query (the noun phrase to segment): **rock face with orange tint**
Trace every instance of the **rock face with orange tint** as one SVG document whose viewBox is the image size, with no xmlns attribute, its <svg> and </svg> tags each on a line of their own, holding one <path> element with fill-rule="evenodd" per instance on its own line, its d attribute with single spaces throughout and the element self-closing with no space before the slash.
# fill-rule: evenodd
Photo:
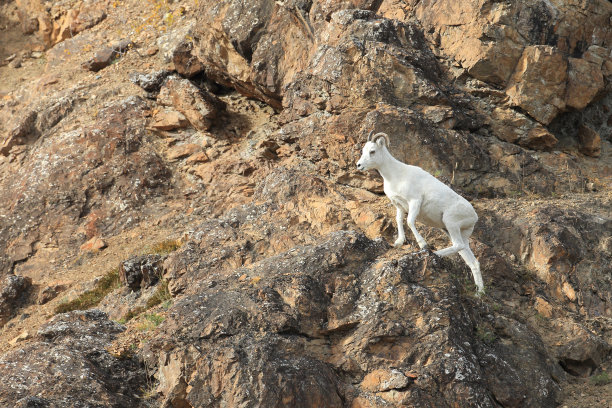
<svg viewBox="0 0 612 408">
<path fill-rule="evenodd" d="M 567 77 L 567 64 L 561 52 L 550 46 L 532 46 L 525 49 L 510 80 L 506 93 L 510 96 L 510 103 L 523 109 L 532 117 L 541 123 L 548 125 L 565 107 L 565 101 L 563 97 L 565 92 Z"/>
<path fill-rule="evenodd" d="M 612 5 L 609 1 L 359 0 L 96 1 L 41 3 L 36 0 L 0 3 L 0 54 L 17 37 L 25 46 L 0 59 L 0 279 L 0 366 L 0 406 L 110 406 L 221 407 L 237 406 L 348 407 L 550 407 L 565 405 L 570 376 L 587 376 L 612 369 L 609 358 L 612 327 L 610 151 L 612 134 Z M 487 295 L 477 299 L 468 270 L 458 255 L 443 259 L 417 249 L 412 239 L 401 249 L 390 248 L 397 226 L 378 173 L 357 171 L 355 164 L 369 131 L 388 133 L 391 153 L 401 161 L 422 167 L 472 202 L 480 218 L 470 243 L 483 271 Z M 100 311 L 71 312 L 50 319 L 57 307 L 100 292 L 101 276 L 118 268 L 121 283 L 96 304 Z M 417 224 L 434 249 L 450 245 L 444 232 Z"/>
</svg>

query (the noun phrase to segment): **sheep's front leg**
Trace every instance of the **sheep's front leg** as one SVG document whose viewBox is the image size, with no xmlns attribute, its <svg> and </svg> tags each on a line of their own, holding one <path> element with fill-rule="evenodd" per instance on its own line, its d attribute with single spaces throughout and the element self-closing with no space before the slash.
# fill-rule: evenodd
<svg viewBox="0 0 612 408">
<path fill-rule="evenodd" d="M 405 237 L 405 233 L 403 223 L 404 217 L 406 213 L 405 212 L 400 206 L 396 206 L 396 221 L 398 233 L 398 237 L 394 244 L 394 247 L 400 247 L 404 244 L 406 239 Z"/>
<path fill-rule="evenodd" d="M 419 213 L 420 212 L 421 200 L 414 200 L 409 202 L 409 208 L 407 220 L 407 223 L 411 230 L 421 250 L 422 249 L 427 249 L 428 245 L 424 238 L 420 235 L 416 228 L 415 223 Z"/>
</svg>

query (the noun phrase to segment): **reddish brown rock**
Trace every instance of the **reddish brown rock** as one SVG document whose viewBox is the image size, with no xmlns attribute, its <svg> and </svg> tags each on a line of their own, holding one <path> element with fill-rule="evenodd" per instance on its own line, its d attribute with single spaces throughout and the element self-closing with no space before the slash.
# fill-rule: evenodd
<svg viewBox="0 0 612 408">
<path fill-rule="evenodd" d="M 360 385 L 360 387 L 369 392 L 382 392 L 394 389 L 402 389 L 407 387 L 414 379 L 406 376 L 405 374 L 398 370 L 389 370 L 379 369 L 371 372 L 366 375 Z"/>
<path fill-rule="evenodd" d="M 160 130 L 172 130 L 179 129 L 187 127 L 190 123 L 185 117 L 182 113 L 172 110 L 168 109 L 164 109 L 156 112 L 153 116 L 153 121 L 150 126 L 155 129 Z"/>
<path fill-rule="evenodd" d="M 567 62 L 561 52 L 550 46 L 531 46 L 525 48 L 507 87 L 506 92 L 510 98 L 511 104 L 525 110 L 528 114 L 539 122 L 545 125 L 549 124 L 565 106 L 564 98 L 567 78 Z"/>
<path fill-rule="evenodd" d="M 208 161 L 207 160 L 205 153 L 203 157 L 199 156 L 196 157 L 196 154 L 202 150 L 201 145 L 195 144 L 180 144 L 182 145 L 177 145 L 170 148 L 167 155 L 168 159 L 172 161 L 182 159 L 190 156 L 191 161 L 188 160 L 188 162 L 192 163 Z"/>
<path fill-rule="evenodd" d="M 578 139 L 580 143 L 580 151 L 586 155 L 594 157 L 599 157 L 601 153 L 601 146 L 602 142 L 599 134 L 589 127 L 583 124 L 579 129 L 578 134 Z"/>
<path fill-rule="evenodd" d="M 81 251 L 90 252 L 96 252 L 101 250 L 107 247 L 107 245 L 105 241 L 99 237 L 97 237 L 97 236 L 90 239 L 79 247 Z"/>
<path fill-rule="evenodd" d="M 566 106 L 581 110 L 585 108 L 603 89 L 605 84 L 601 69 L 602 61 L 597 62 L 590 62 L 585 59 L 568 58 L 568 84 L 566 92 Z"/>
<path fill-rule="evenodd" d="M 533 149 L 538 150 L 544 150 L 553 148 L 558 142 L 557 138 L 546 129 L 542 126 L 537 126 L 528 131 L 526 138 L 522 138 L 519 142 L 520 145 Z"/>
<path fill-rule="evenodd" d="M 171 106 L 185 116 L 185 117 L 193 127 L 199 130 L 208 130 L 212 125 L 214 120 L 221 111 L 225 109 L 225 103 L 220 100 L 213 94 L 198 88 L 188 80 L 174 76 L 170 76 L 166 80 L 161 88 L 158 97 L 158 102 L 165 106 Z"/>
</svg>

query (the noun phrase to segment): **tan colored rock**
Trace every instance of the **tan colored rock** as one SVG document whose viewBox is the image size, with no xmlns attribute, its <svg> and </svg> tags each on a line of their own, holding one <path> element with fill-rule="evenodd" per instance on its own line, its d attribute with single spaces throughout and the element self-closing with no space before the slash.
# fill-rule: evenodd
<svg viewBox="0 0 612 408">
<path fill-rule="evenodd" d="M 94 237 L 89 240 L 83 244 L 81 245 L 80 250 L 86 252 L 96 252 L 101 250 L 107 247 L 107 246 L 106 242 L 99 237 Z"/>
<path fill-rule="evenodd" d="M 194 128 L 200 130 L 208 130 L 217 116 L 219 112 L 225 109 L 225 103 L 212 94 L 204 90 L 199 89 L 188 80 L 173 76 L 169 76 L 161 88 L 158 97 L 158 102 L 165 106 L 171 106 L 184 115 Z"/>
<path fill-rule="evenodd" d="M 535 301 L 535 308 L 538 312 L 541 315 L 548 318 L 552 318 L 553 312 L 552 305 L 544 299 L 543 298 L 538 296 Z"/>
<path fill-rule="evenodd" d="M 60 293 L 64 291 L 69 287 L 69 283 L 65 282 L 66 283 L 56 283 L 48 286 L 41 290 L 38 296 L 37 303 L 40 305 L 46 304 L 51 300 L 57 297 Z"/>
<path fill-rule="evenodd" d="M 203 163 L 209 161 L 210 159 L 205 152 L 201 151 L 194 154 L 190 156 L 186 159 L 186 164 L 192 165 L 194 164 Z"/>
<path fill-rule="evenodd" d="M 197 144 L 183 144 L 181 145 L 176 145 L 169 149 L 167 154 L 167 158 L 172 161 L 185 158 L 185 157 L 194 155 L 198 152 L 202 150 L 201 146 Z"/>
<path fill-rule="evenodd" d="M 595 131 L 586 125 L 582 125 L 579 130 L 578 134 L 578 138 L 580 143 L 580 151 L 586 155 L 594 157 L 599 157 L 601 153 L 601 136 Z"/>
<path fill-rule="evenodd" d="M 32 338 L 32 335 L 28 330 L 24 331 L 16 337 L 9 341 L 9 344 L 14 345 L 15 345 L 18 343 L 29 339 Z"/>
<path fill-rule="evenodd" d="M 527 136 L 521 139 L 519 142 L 520 145 L 536 150 L 545 150 L 553 148 L 558 142 L 557 138 L 546 129 L 542 126 L 538 125 L 528 131 Z"/>
<path fill-rule="evenodd" d="M 525 110 L 528 114 L 539 122 L 547 126 L 565 106 L 564 96 L 566 87 L 567 73 L 567 62 L 562 53 L 553 47 L 539 45 L 526 47 L 513 75 L 510 79 L 506 92 L 510 99 L 510 103 Z"/>
<path fill-rule="evenodd" d="M 596 45 L 591 45 L 583 55 L 583 59 L 597 66 L 597 67 L 601 67 L 605 61 L 610 58 L 610 51 L 608 48 Z"/>
<path fill-rule="evenodd" d="M 177 72 L 182 76 L 190 78 L 198 74 L 204 70 L 204 67 L 201 61 L 192 54 L 193 44 L 191 41 L 185 41 L 178 46 L 173 52 L 172 61 Z"/>
<path fill-rule="evenodd" d="M 575 302 L 577 298 L 576 296 L 576 292 L 572 286 L 567 282 L 564 282 L 562 286 L 562 290 L 563 292 L 570 301 Z"/>
<path fill-rule="evenodd" d="M 165 109 L 155 113 L 153 116 L 153 122 L 151 125 L 152 128 L 160 130 L 172 130 L 184 128 L 189 126 L 189 122 L 182 113 L 169 109 Z"/>
<path fill-rule="evenodd" d="M 19 17 L 22 23 L 22 28 L 25 34 L 30 34 L 36 32 L 48 48 L 73 36 L 101 22 L 106 16 L 105 10 L 106 5 L 102 2 L 68 2 L 56 3 L 50 5 L 40 0 L 19 0 L 17 3 Z"/>
<path fill-rule="evenodd" d="M 567 106 L 580 110 L 584 109 L 604 88 L 605 83 L 601 69 L 601 65 L 603 60 L 599 63 L 590 62 L 585 59 L 568 58 L 568 84 L 565 99 Z"/>
<path fill-rule="evenodd" d="M 603 66 L 602 71 L 605 77 L 610 81 L 610 79 L 608 78 L 612 77 L 612 59 L 605 61 Z"/>
<path fill-rule="evenodd" d="M 360 385 L 362 389 L 371 392 L 382 392 L 391 390 L 404 388 L 410 384 L 413 380 L 400 371 L 396 370 L 379 369 L 373 371 L 366 375 Z"/>
<path fill-rule="evenodd" d="M 533 126 L 533 122 L 524 115 L 521 114 L 512 109 L 499 107 L 495 107 L 490 116 L 490 125 L 495 135 L 501 140 L 511 143 L 517 142 Z"/>
</svg>

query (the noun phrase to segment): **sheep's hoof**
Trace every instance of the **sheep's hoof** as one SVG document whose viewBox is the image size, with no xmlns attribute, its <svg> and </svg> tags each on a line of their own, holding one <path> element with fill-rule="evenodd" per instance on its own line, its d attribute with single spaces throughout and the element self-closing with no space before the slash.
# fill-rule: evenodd
<svg viewBox="0 0 612 408">
<path fill-rule="evenodd" d="M 403 240 L 396 240 L 393 246 L 396 248 L 401 248 L 399 247 L 403 246 L 405 241 Z"/>
</svg>

